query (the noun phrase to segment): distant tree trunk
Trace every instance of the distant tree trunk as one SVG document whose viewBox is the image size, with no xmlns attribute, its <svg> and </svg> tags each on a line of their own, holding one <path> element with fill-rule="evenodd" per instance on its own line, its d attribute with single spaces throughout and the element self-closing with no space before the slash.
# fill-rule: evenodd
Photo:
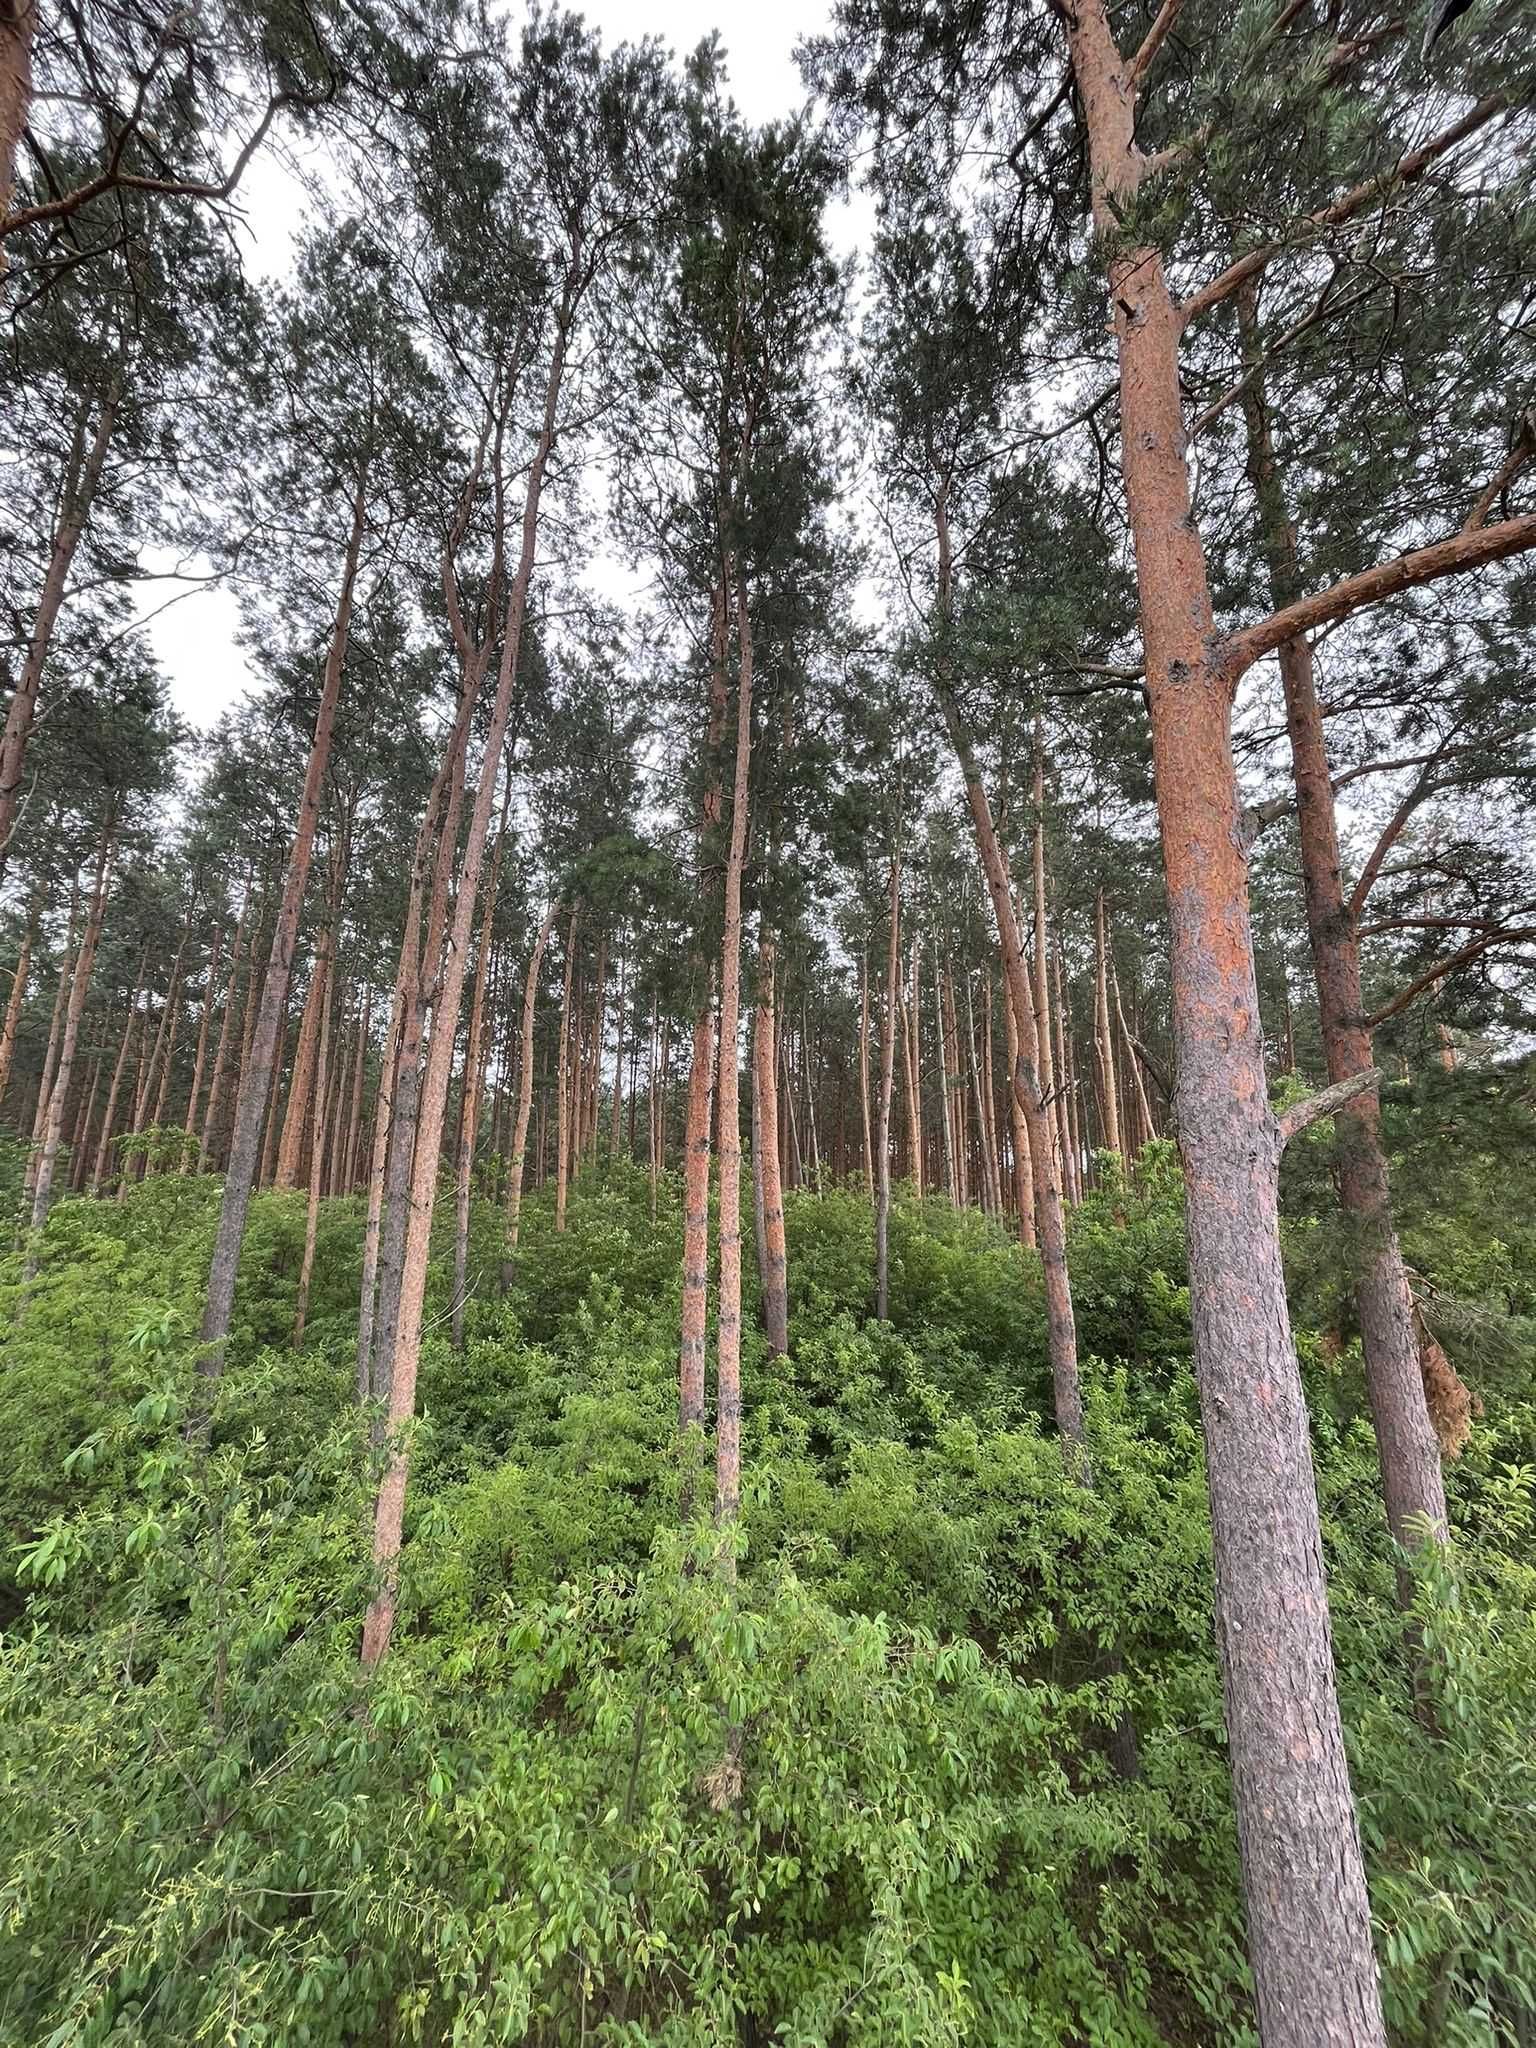
<svg viewBox="0 0 1536 2048">
<path fill-rule="evenodd" d="M 518 1243 L 528 1129 L 532 1105 L 535 1014 L 540 971 L 557 908 L 551 903 L 541 924 L 526 972 L 521 1013 L 518 1101 L 512 1139 L 505 1217 L 501 1290 L 503 1294 L 511 1287 Z"/>
<path fill-rule="evenodd" d="M 774 981 L 776 955 L 772 939 L 760 938 L 758 1003 L 753 1035 L 753 1053 L 756 1099 L 760 1106 L 760 1130 L 754 1134 L 754 1179 L 761 1196 L 762 1222 L 760 1262 L 764 1323 L 770 1355 L 780 1356 L 788 1350 L 787 1295 L 787 1256 L 782 1184 L 778 1145 L 776 1025 Z"/>
<path fill-rule="evenodd" d="M 71 886 L 71 897 L 54 1003 L 32 1119 L 31 1140 L 24 1176 L 24 1201 L 29 1212 L 36 1183 L 38 1165 L 51 1097 L 66 1011 L 76 963 L 79 887 L 77 875 Z"/>
<path fill-rule="evenodd" d="M 556 1183 L 555 1228 L 558 1233 L 565 1230 L 569 1178 L 572 1150 L 572 1124 L 579 1115 L 579 1101 L 573 1105 L 572 1096 L 580 1091 L 574 1088 L 570 1069 L 570 1033 L 572 988 L 579 907 L 573 907 L 567 932 L 565 967 L 556 1063 Z"/>
<path fill-rule="evenodd" d="M 328 997 L 320 967 L 323 934 L 319 936 L 301 1016 L 285 1110 L 281 1123 L 273 1185 L 283 1190 L 296 1189 L 302 1176 L 304 1147 L 311 1123 L 310 1100 L 315 1081 L 320 1016 Z"/>
<path fill-rule="evenodd" d="M 1037 1241 L 1032 1184 L 1030 1140 L 1024 1114 L 1011 1078 L 1017 1071 L 1019 1038 L 1012 999 L 1005 979 L 1003 994 L 1006 1034 L 1007 1071 L 1010 1078 L 1007 1094 L 1013 1143 L 1015 1197 L 1020 1243 L 1027 1248 L 1035 1248 Z"/>
<path fill-rule="evenodd" d="M 739 1022 L 741 966 L 741 903 L 749 802 L 753 669 L 753 646 L 747 591 L 738 575 L 735 594 L 738 652 L 737 724 L 730 837 L 724 879 L 719 1038 L 719 1178 L 720 1226 L 717 1340 L 716 1520 L 723 1530 L 735 1520 L 740 1502 L 741 1344 L 741 1142 L 739 1100 Z M 720 1551 L 722 1570 L 734 1579 L 736 1554 L 728 1540 Z"/>
<path fill-rule="evenodd" d="M 251 879 L 249 873 L 231 948 L 229 970 L 224 993 L 223 1010 L 197 1158 L 197 1171 L 204 1172 L 211 1162 L 213 1138 L 223 1097 L 223 1088 L 238 978 L 241 965 L 251 898 Z"/>
<path fill-rule="evenodd" d="M 1059 1113 L 1058 1124 L 1065 1197 L 1070 1202 L 1080 1201 L 1082 1194 L 1082 1165 L 1077 1118 L 1076 1078 L 1073 1057 L 1070 1010 L 1065 991 L 1061 950 L 1059 944 L 1053 948 L 1052 962 L 1054 986 L 1056 1032 L 1056 1079 Z"/>
<path fill-rule="evenodd" d="M 1067 28 L 1088 136 L 1096 223 L 1103 243 L 1120 366 L 1122 463 L 1137 572 L 1155 774 L 1172 934 L 1172 1009 L 1178 1073 L 1178 1135 L 1185 1171 L 1192 1323 L 1212 1507 L 1218 1634 L 1259 2028 L 1266 2048 L 1380 2048 L 1386 2040 L 1359 1837 L 1337 1704 L 1323 1555 L 1308 1425 L 1287 1307 L 1278 1225 L 1279 1134 L 1268 1102 L 1248 907 L 1242 812 L 1230 742 L 1231 675 L 1215 632 L 1207 570 L 1191 501 L 1179 366 L 1180 318 L 1156 247 L 1130 245 L 1118 221 L 1135 194 L 1145 162 L 1134 138 L 1135 76 L 1116 46 L 1103 0 L 1077 0 Z"/>
<path fill-rule="evenodd" d="M 29 915 L 15 969 L 3 1022 L 0 1026 L 0 1101 L 5 1096 L 13 1061 L 20 1016 L 28 983 L 37 912 L 34 906 Z"/>
<path fill-rule="evenodd" d="M 900 858 L 894 853 L 889 862 L 889 927 L 884 1031 L 882 1037 L 876 1136 L 875 1311 L 877 1321 L 889 1320 L 889 1224 L 891 1201 L 891 1113 L 894 1090 L 896 1032 L 899 1027 L 900 964 Z"/>
<path fill-rule="evenodd" d="M 684 1215 L 679 1384 L 679 1435 L 685 1462 L 685 1486 L 691 1481 L 690 1464 L 695 1451 L 689 1438 L 703 1428 L 707 1315 L 709 1192 L 711 1153 L 711 1117 L 716 1043 L 712 993 L 701 1004 L 694 1023 L 684 1136 Z M 685 1513 L 691 1506 L 691 1490 L 685 1494 Z"/>
<path fill-rule="evenodd" d="M 1348 1222 L 1368 1396 L 1377 1438 L 1388 1524 L 1398 1543 L 1411 1550 L 1428 1537 L 1444 1544 L 1449 1532 L 1439 1445 L 1426 1396 L 1414 1304 L 1392 1216 L 1388 1163 L 1382 1139 L 1379 1096 L 1373 1088 L 1341 1107 L 1335 1118 L 1339 1194 Z M 1310 643 L 1299 635 L 1278 649 L 1295 783 L 1303 887 L 1329 1082 L 1336 1083 L 1370 1070 L 1374 1056 L 1361 985 L 1357 906 L 1345 896 L 1330 762 Z M 1238 295 L 1238 311 L 1250 381 L 1245 394 L 1249 474 L 1257 498 L 1274 605 L 1278 610 L 1302 595 L 1294 527 L 1285 504 L 1265 403 L 1256 295 L 1252 286 Z M 1412 1575 L 1398 1574 L 1403 1599 L 1413 1598 Z"/>
<path fill-rule="evenodd" d="M 35 1275 L 38 1257 L 37 1239 L 48 1219 L 78 1038 L 103 922 L 108 879 L 117 833 L 116 811 L 110 809 L 101 829 L 93 887 L 81 943 L 76 959 L 34 1184 L 30 1223 L 34 1238 L 25 1269 L 26 1279 Z"/>
<path fill-rule="evenodd" d="M 1095 1048 L 1098 1060 L 1104 1143 L 1108 1150 L 1123 1158 L 1124 1146 L 1117 1083 L 1114 1039 L 1110 1020 L 1108 946 L 1106 917 L 1103 890 L 1098 890 L 1095 901 Z"/>
<path fill-rule="evenodd" d="M 1115 1015 L 1121 1040 L 1125 1049 L 1126 1067 L 1132 1085 L 1141 1135 L 1137 1150 L 1156 1134 L 1150 1101 L 1147 1096 L 1135 1050 L 1133 1035 L 1127 1023 L 1118 980 L 1111 955 L 1110 969 Z"/>
<path fill-rule="evenodd" d="M 867 950 L 861 956 L 861 1002 L 859 1051 L 861 1116 L 865 1185 L 867 1193 L 873 1200 L 875 1183 L 870 1103 L 870 1017 L 868 959 Z"/>
<path fill-rule="evenodd" d="M 100 1196 L 109 1170 L 117 1104 L 130 1053 L 143 992 L 147 954 L 142 952 L 113 1071 L 99 1134 L 90 1182 L 92 1194 Z"/>
<path fill-rule="evenodd" d="M 216 927 L 207 969 L 204 998 L 200 1008 L 199 1026 L 183 1130 L 185 1140 L 177 1171 L 184 1176 L 190 1171 L 194 1148 L 193 1141 L 207 1053 L 210 1024 L 215 1004 L 215 982 L 221 962 L 224 931 L 222 922 Z"/>
<path fill-rule="evenodd" d="M 366 518 L 365 481 L 360 480 L 354 496 L 340 594 L 331 633 L 320 700 L 252 1044 L 253 1071 L 243 1073 L 209 1277 L 207 1302 L 200 1332 L 199 1372 L 215 1379 L 222 1371 L 246 1217 L 257 1171 L 263 1106 L 286 1012 L 289 983 L 342 680 Z"/>
<path fill-rule="evenodd" d="M 77 418 L 61 493 L 58 521 L 51 538 L 48 564 L 20 675 L 12 696 L 0 742 L 0 878 L 4 872 L 23 801 L 26 753 L 36 721 L 38 693 L 77 550 L 97 494 L 122 393 L 118 373 L 113 373 L 87 444 L 89 399 Z M 14 61 L 24 45 L 15 23 L 10 28 L 0 21 L 0 124 L 5 121 L 15 76 L 8 76 L 8 58 Z M 6 181 L 3 157 L 5 138 L 0 128 L 0 185 Z M 27 11 L 27 22 L 35 27 L 37 0 Z"/>
<path fill-rule="evenodd" d="M 902 1039 L 911 1161 L 911 1175 L 916 1196 L 922 1198 L 926 1178 L 923 1151 L 921 1005 L 921 934 L 914 933 L 911 950 L 910 999 L 904 999 L 898 982 L 898 1009 L 902 1013 L 903 1031 Z"/>
<path fill-rule="evenodd" d="M 962 775 L 978 853 L 991 901 L 1019 1043 L 1012 1082 L 1026 1123 L 1034 1187 L 1036 1232 L 1044 1280 L 1056 1420 L 1074 1469 L 1085 1470 L 1083 1411 L 1073 1304 L 1067 1264 L 1064 1207 L 1041 1082 L 1035 1006 L 1015 911 L 1008 863 L 999 842 L 977 762 L 953 692 L 943 683 L 938 691 L 952 745 Z"/>
<path fill-rule="evenodd" d="M 649 1057 L 648 1113 L 649 1137 L 649 1195 L 651 1220 L 654 1226 L 657 1219 L 661 1150 L 664 1143 L 664 1103 L 658 1099 L 659 1091 L 664 1089 L 665 1056 L 659 1056 L 657 1042 L 658 996 L 653 992 Z"/>
<path fill-rule="evenodd" d="M 398 1079 L 405 996 L 403 978 L 397 978 L 388 1024 L 381 1049 L 363 1239 L 356 1383 L 356 1398 L 361 1407 L 373 1394 L 373 1359 L 378 1290 L 378 1267 L 385 1178 L 393 1099 Z"/>
<path fill-rule="evenodd" d="M 610 1108 L 609 1161 L 613 1164 L 620 1157 L 623 1105 L 623 1071 L 625 1052 L 625 1019 L 627 988 L 627 952 L 621 944 L 615 1017 L 615 1056 Z"/>
<path fill-rule="evenodd" d="M 484 892 L 463 1075 L 455 1169 L 454 1273 L 451 1325 L 453 1349 L 463 1350 L 465 1305 L 468 1286 L 468 1250 L 475 1144 L 480 1118 L 483 1070 L 482 1052 L 487 985 L 493 944 L 494 919 L 506 838 L 512 786 L 510 773 L 506 782 L 496 843 Z"/>
<path fill-rule="evenodd" d="M 329 1044 L 334 992 L 334 979 L 332 953 L 333 934 L 327 930 L 325 950 L 315 966 L 323 986 L 316 1053 L 312 1105 L 305 1235 L 291 1344 L 296 1349 L 301 1344 L 306 1326 L 315 1257 L 319 1206 L 325 1162 L 325 1119 L 328 1085 Z"/>
<path fill-rule="evenodd" d="M 344 1196 L 353 1193 L 357 1176 L 357 1150 L 360 1142 L 367 1058 L 374 995 L 370 988 L 365 993 L 357 1034 L 350 1099 L 343 1146 L 333 1176 L 333 1192 Z M 381 1082 L 384 1069 L 381 1058 Z M 386 1043 L 385 1058 L 390 1049 Z"/>
</svg>

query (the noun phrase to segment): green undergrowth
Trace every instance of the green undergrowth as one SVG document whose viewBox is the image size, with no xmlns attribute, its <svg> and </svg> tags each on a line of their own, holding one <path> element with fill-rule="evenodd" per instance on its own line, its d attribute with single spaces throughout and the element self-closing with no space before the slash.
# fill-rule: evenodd
<svg viewBox="0 0 1536 2048">
<path fill-rule="evenodd" d="M 514 1287 L 500 1299 L 497 1213 L 477 1205 L 465 1349 L 450 1347 L 447 1245 L 439 1244 L 428 1306 L 398 1631 L 381 1676 L 357 1676 L 377 1451 L 351 1402 L 361 1207 L 326 1203 L 305 1346 L 289 1348 L 304 1200 L 270 1193 L 253 1204 L 235 1332 L 206 1450 L 189 1444 L 197 1323 L 218 1189 L 193 1178 L 153 1176 L 120 1203 L 59 1203 L 32 1283 L 0 1267 L 9 1448 L 0 1468 L 0 2043 L 591 2044 L 1235 2048 L 1253 2038 L 1211 1616 L 1211 1568 L 1175 1158 L 1159 1146 L 1128 1181 L 1113 1170 L 1073 1220 L 1072 1260 L 1092 1433 L 1093 1491 L 1068 1479 L 1052 1432 L 1038 1268 L 984 1218 L 906 1197 L 893 1215 L 891 1321 L 870 1319 L 871 1211 L 858 1190 L 789 1196 L 792 1353 L 775 1361 L 749 1331 L 737 1595 L 723 1595 L 712 1529 L 679 1511 L 710 1475 L 680 1466 L 674 1433 L 680 1239 L 677 1191 L 621 1169 L 577 1183 L 563 1234 L 544 1195 L 529 1198 Z M 1529 1241 L 1442 1222 L 1412 1242 L 1427 1287 L 1490 1330 L 1485 1411 L 1451 1477 L 1458 1569 L 1417 1568 L 1432 1701 L 1416 1700 L 1352 1341 L 1321 1223 L 1320 1158 L 1304 1150 L 1289 1172 L 1287 1227 L 1328 1552 L 1341 1687 L 1395 2040 L 1405 2048 L 1523 2048 L 1536 2024 L 1536 1429 L 1521 1322 L 1536 1285 Z M 1140 1738 L 1141 1776 L 1116 1776 L 1107 1731 L 1128 1708 Z"/>
</svg>

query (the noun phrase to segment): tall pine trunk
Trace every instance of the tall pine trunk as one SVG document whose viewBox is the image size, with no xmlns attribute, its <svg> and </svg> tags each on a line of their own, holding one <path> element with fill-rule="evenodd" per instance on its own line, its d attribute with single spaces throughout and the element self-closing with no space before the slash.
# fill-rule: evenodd
<svg viewBox="0 0 1536 2048">
<path fill-rule="evenodd" d="M 1104 243 L 1120 366 L 1122 463 L 1137 570 L 1155 772 L 1172 935 L 1172 998 L 1180 1146 L 1185 1168 L 1192 1320 L 1212 1508 L 1218 1635 L 1256 1997 L 1264 2048 L 1381 2048 L 1385 2038 L 1361 1850 L 1338 1710 L 1326 1586 L 1308 1424 L 1288 1316 L 1278 1230 L 1279 1135 L 1268 1101 L 1248 905 L 1242 814 L 1230 743 L 1231 680 L 1216 640 L 1205 560 L 1191 504 L 1179 375 L 1179 317 L 1156 248 L 1123 246 L 1116 216 L 1134 197 L 1144 163 L 1134 139 L 1134 81 L 1114 42 L 1103 0 L 1077 0 L 1069 25 L 1073 66 L 1088 129 L 1096 224 Z"/>
<path fill-rule="evenodd" d="M 891 1114 L 894 1091 L 896 1034 L 900 1025 L 900 858 L 893 853 L 889 866 L 888 912 L 889 918 L 884 1029 L 882 1037 L 875 1145 L 876 1192 L 875 1229 L 875 1313 L 878 1320 L 889 1320 L 889 1223 L 891 1203 Z"/>
<path fill-rule="evenodd" d="M 207 1300 L 201 1328 L 200 1372 L 211 1378 L 221 1374 L 247 1213 L 257 1171 L 263 1110 L 286 1011 L 290 978 L 341 687 L 366 520 L 365 477 L 354 494 L 340 592 L 330 638 L 320 700 L 252 1042 L 251 1058 L 243 1072 L 209 1276 Z"/>
</svg>

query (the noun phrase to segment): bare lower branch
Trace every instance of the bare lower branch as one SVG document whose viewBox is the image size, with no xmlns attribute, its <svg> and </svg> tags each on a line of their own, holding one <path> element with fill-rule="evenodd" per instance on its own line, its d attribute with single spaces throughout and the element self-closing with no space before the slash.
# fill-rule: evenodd
<svg viewBox="0 0 1536 2048">
<path fill-rule="evenodd" d="M 1400 592 L 1454 574 L 1469 571 L 1536 546 L 1536 515 L 1526 515 L 1461 533 L 1378 564 L 1305 599 L 1293 603 L 1227 641 L 1223 659 L 1233 686 L 1252 664 L 1288 640 L 1334 622 Z"/>
<path fill-rule="evenodd" d="M 1133 98 L 1139 91 L 1163 43 L 1181 11 L 1182 0 L 1164 0 L 1148 30 L 1127 71 L 1125 88 Z"/>
<path fill-rule="evenodd" d="M 1511 452 L 1476 500 L 1463 525 L 1462 532 L 1472 532 L 1482 527 L 1491 511 L 1511 481 L 1536 455 L 1536 416 L 1528 412 L 1521 420 Z"/>
<path fill-rule="evenodd" d="M 1527 942 L 1536 939 L 1536 927 L 1478 935 L 1423 973 L 1390 1002 L 1364 1020 L 1366 1029 L 1372 1031 L 1405 1009 L 1424 992 L 1462 967 L 1468 965 L 1498 945 Z"/>
<path fill-rule="evenodd" d="M 1279 1147 L 1282 1151 L 1297 1134 L 1322 1118 L 1330 1116 L 1361 1095 L 1373 1090 L 1381 1080 L 1381 1070 L 1373 1066 L 1328 1087 L 1294 1104 L 1278 1118 Z"/>
</svg>

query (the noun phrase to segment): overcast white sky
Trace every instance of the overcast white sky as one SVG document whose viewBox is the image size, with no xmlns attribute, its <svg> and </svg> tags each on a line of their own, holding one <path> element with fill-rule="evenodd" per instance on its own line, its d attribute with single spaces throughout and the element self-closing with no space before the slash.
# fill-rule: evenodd
<svg viewBox="0 0 1536 2048">
<path fill-rule="evenodd" d="M 657 34 L 681 57 L 717 28 L 726 47 L 731 93 L 747 119 L 755 123 L 791 113 L 803 105 L 804 93 L 793 53 L 798 40 L 823 28 L 830 18 L 831 0 L 783 0 L 731 9 L 721 0 L 590 0 L 579 8 L 609 45 Z M 182 714 L 198 726 L 208 726 L 253 680 L 237 641 L 239 610 L 231 593 L 214 587 L 179 599 L 152 620 L 149 630 Z M 282 275 L 303 214 L 299 187 L 271 156 L 257 158 L 243 181 L 240 196 L 250 240 L 249 265 L 257 275 Z M 870 217 L 869 203 L 857 197 L 840 205 L 831 226 L 834 244 L 844 256 L 860 246 Z M 175 585 L 145 584 L 140 615 L 147 615 L 174 593 Z"/>
</svg>

